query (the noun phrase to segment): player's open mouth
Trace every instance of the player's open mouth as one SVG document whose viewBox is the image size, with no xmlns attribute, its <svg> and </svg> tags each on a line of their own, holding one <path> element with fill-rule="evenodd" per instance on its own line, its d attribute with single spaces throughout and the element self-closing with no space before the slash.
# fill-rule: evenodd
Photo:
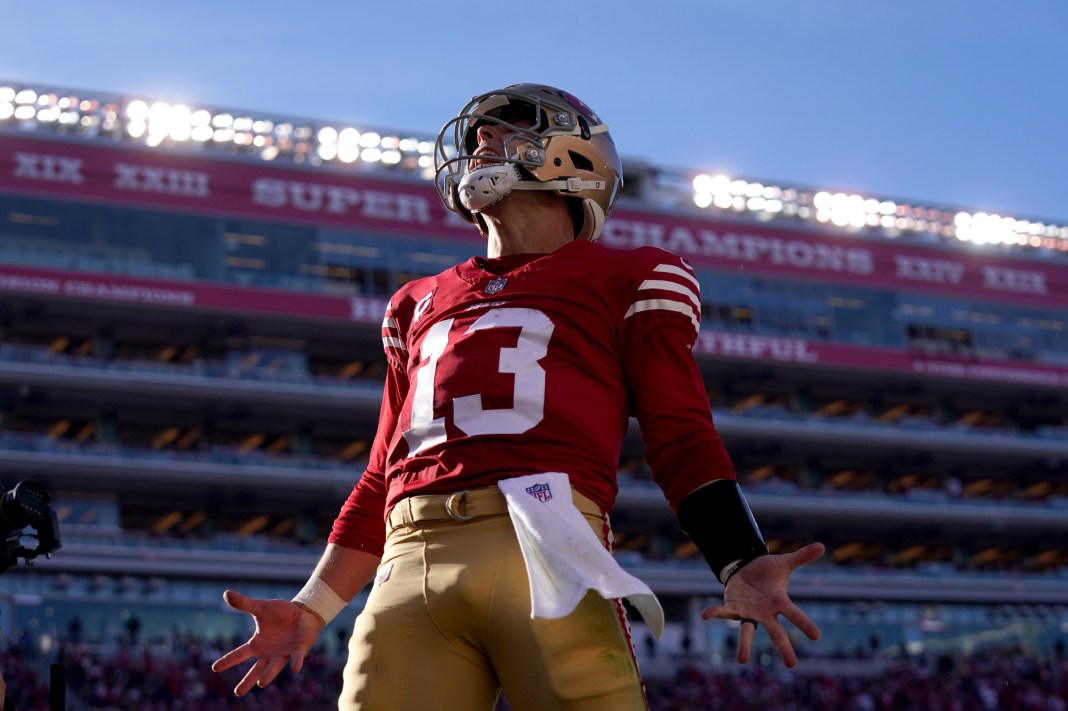
<svg viewBox="0 0 1068 711">
<path fill-rule="evenodd" d="M 500 155 L 490 152 L 480 153 L 476 151 L 470 161 L 471 167 L 485 167 L 495 165 L 503 165 L 506 163 Z"/>
</svg>

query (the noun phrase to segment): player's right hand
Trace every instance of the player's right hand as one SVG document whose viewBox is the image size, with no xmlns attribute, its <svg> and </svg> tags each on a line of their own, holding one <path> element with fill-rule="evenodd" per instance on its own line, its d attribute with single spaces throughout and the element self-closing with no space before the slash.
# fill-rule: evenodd
<svg viewBox="0 0 1068 711">
<path fill-rule="evenodd" d="M 293 673 L 300 672 L 307 653 L 314 643 L 323 627 L 321 620 L 314 614 L 303 609 L 291 601 L 279 599 L 268 600 L 248 597 L 227 589 L 222 597 L 233 609 L 250 614 L 255 622 L 255 631 L 248 641 L 227 653 L 213 663 L 212 671 L 219 672 L 229 669 L 253 657 L 258 658 L 235 688 L 235 694 L 241 697 L 255 686 L 264 687 L 271 683 L 291 660 Z"/>
</svg>

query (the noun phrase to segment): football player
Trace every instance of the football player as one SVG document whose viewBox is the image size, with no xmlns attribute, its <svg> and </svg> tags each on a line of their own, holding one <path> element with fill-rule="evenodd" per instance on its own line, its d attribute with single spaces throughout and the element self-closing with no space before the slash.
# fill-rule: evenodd
<svg viewBox="0 0 1068 711">
<path fill-rule="evenodd" d="M 648 590 L 611 560 L 609 513 L 613 507 L 620 450 L 631 418 L 637 418 L 653 478 L 724 588 L 724 603 L 704 610 L 703 617 L 741 620 L 736 659 L 747 663 L 758 623 L 763 625 L 788 668 L 798 660 L 780 616 L 815 640 L 820 630 L 787 596 L 790 573 L 824 553 L 818 542 L 784 555 L 770 555 L 737 483 L 733 467 L 714 426 L 704 385 L 692 354 L 701 313 L 698 281 L 687 262 L 662 249 L 613 250 L 596 243 L 622 187 L 621 163 L 606 124 L 578 98 L 546 85 L 520 84 L 476 96 L 442 129 L 436 145 L 437 187 L 446 206 L 477 226 L 487 241 L 486 253 L 436 275 L 407 283 L 390 299 L 381 331 L 388 366 L 379 423 L 368 465 L 336 519 L 326 550 L 304 589 L 291 601 L 255 599 L 227 590 L 225 601 L 256 619 L 256 633 L 213 665 L 217 671 L 257 659 L 234 691 L 238 696 L 271 682 L 289 661 L 297 672 L 321 629 L 373 578 L 373 587 L 351 635 L 340 709 L 491 710 L 502 689 L 512 709 L 610 711 L 648 708 L 620 597 L 631 595 L 653 629 L 663 622 Z"/>
</svg>

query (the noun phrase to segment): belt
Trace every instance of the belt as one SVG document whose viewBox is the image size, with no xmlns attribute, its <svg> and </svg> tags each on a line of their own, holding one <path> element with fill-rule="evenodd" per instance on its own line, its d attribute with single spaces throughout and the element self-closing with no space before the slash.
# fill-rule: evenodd
<svg viewBox="0 0 1068 711">
<path fill-rule="evenodd" d="M 389 514 L 390 523 L 396 525 L 413 522 L 449 520 L 466 521 L 479 517 L 505 514 L 508 510 L 506 498 L 497 486 L 466 490 L 442 495 L 419 495 L 407 497 L 396 504 Z M 572 488 L 572 498 L 576 507 L 584 514 L 601 517 L 600 508 L 593 502 Z"/>
</svg>

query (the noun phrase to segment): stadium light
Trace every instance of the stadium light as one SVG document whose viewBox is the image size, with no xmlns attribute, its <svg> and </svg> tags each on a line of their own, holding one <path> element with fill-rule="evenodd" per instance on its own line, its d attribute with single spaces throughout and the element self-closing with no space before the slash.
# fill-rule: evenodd
<svg viewBox="0 0 1068 711">
<path fill-rule="evenodd" d="M 346 170 L 399 171 L 427 180 L 434 180 L 434 136 L 407 135 L 303 119 L 257 114 L 132 97 L 99 95 L 0 80 L 0 129 L 108 137 L 155 148 L 222 152 L 267 160 L 333 166 Z M 661 196 L 681 207 L 688 202 L 697 209 L 749 214 L 754 219 L 814 222 L 827 228 L 851 233 L 868 232 L 893 239 L 905 235 L 927 241 L 954 239 L 972 244 L 1068 253 L 1068 226 L 986 213 L 932 207 L 872 197 L 702 173 L 688 177 L 689 191 L 683 182 L 672 182 L 686 172 L 657 171 L 667 186 Z"/>
<path fill-rule="evenodd" d="M 147 122 L 149 115 L 149 108 L 147 103 L 141 100 L 134 100 L 128 104 L 125 113 L 130 121 Z"/>
<path fill-rule="evenodd" d="M 73 91 L 56 91 L 9 82 L 0 84 L 0 122 L 17 122 L 20 130 L 67 132 L 88 136 L 107 136 L 162 149 L 225 150 L 227 155 L 242 154 L 266 160 L 289 160 L 296 163 L 310 162 L 315 165 L 333 164 L 352 169 L 401 170 L 429 180 L 433 177 L 432 163 L 422 160 L 433 153 L 433 139 L 429 136 L 387 134 L 377 131 L 342 127 L 334 128 L 324 123 L 262 114 L 239 113 L 134 97 L 83 96 Z M 325 130 L 320 141 L 317 134 Z"/>
<path fill-rule="evenodd" d="M 979 245 L 996 245 L 1008 248 L 1028 247 L 1068 253 L 1068 225 L 1054 225 L 979 212 L 954 211 L 853 194 L 771 185 L 702 172 L 692 178 L 691 201 L 697 208 L 749 213 L 757 219 L 798 219 L 849 232 L 874 231 L 892 239 L 907 234 L 926 240 L 956 239 Z"/>
</svg>

